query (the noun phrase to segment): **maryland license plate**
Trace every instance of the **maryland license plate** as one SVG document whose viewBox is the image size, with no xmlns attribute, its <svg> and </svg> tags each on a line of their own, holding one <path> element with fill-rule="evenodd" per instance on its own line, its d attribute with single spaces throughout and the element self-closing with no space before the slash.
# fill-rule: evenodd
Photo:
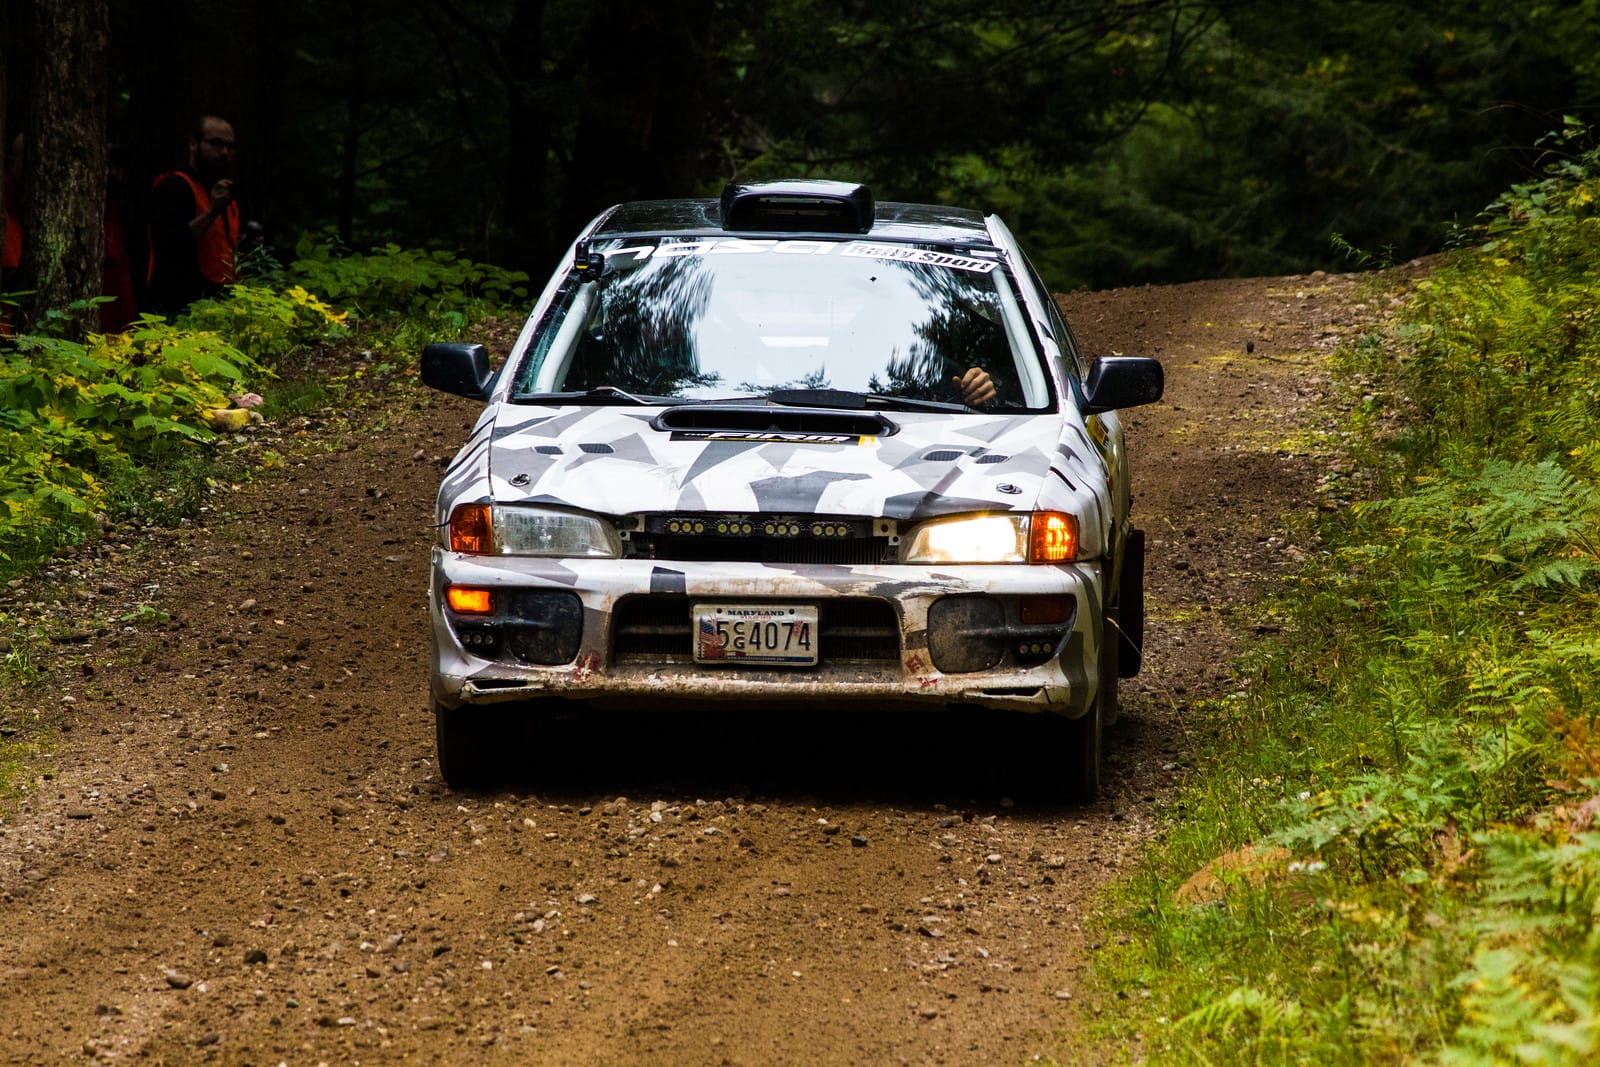
<svg viewBox="0 0 1600 1067">
<path fill-rule="evenodd" d="M 785 666 L 815 666 L 818 662 L 818 611 L 814 605 L 694 604 L 694 662 L 711 665 Z"/>
</svg>

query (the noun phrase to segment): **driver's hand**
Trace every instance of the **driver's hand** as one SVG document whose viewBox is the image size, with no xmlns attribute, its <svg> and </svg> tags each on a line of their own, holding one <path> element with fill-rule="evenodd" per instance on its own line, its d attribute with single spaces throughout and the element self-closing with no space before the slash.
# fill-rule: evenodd
<svg viewBox="0 0 1600 1067">
<path fill-rule="evenodd" d="M 970 406 L 978 406 L 994 400 L 997 394 L 992 378 L 985 370 L 974 366 L 963 374 L 952 379 L 953 383 L 959 391 L 963 402 Z"/>
</svg>

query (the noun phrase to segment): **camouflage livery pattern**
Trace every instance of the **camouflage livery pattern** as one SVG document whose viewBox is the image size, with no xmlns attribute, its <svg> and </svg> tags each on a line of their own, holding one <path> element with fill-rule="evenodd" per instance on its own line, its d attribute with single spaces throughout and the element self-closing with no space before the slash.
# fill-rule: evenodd
<svg viewBox="0 0 1600 1067">
<path fill-rule="evenodd" d="M 445 706 L 558 696 L 595 700 L 638 697 L 699 699 L 958 703 L 1082 714 L 1097 685 L 1106 546 L 1114 535 L 1112 516 L 1127 510 L 1113 495 L 1127 480 L 1110 473 L 1125 465 L 1114 415 L 1097 416 L 1092 427 L 1070 412 L 1063 416 L 891 413 L 898 433 L 841 444 L 684 440 L 649 425 L 660 408 L 491 404 L 445 475 L 437 506 L 442 531 L 453 508 L 464 502 L 526 502 L 564 506 L 617 519 L 648 514 L 759 512 L 891 519 L 902 535 L 927 518 L 975 512 L 1062 510 L 1080 516 L 1080 563 L 1060 565 L 837 565 L 461 556 L 440 545 L 433 550 L 434 696 Z M 831 597 L 876 597 L 894 602 L 901 622 L 901 660 L 896 669 L 713 668 L 684 663 L 621 667 L 610 656 L 610 621 L 619 598 L 652 590 L 687 594 L 696 601 L 785 600 L 808 603 Z M 945 675 L 934 668 L 926 651 L 927 610 L 934 599 L 977 591 L 993 596 L 1067 594 L 1080 605 L 1059 655 L 1028 669 Z M 538 667 L 485 660 L 462 648 L 438 605 L 446 584 L 571 590 L 583 601 L 584 621 L 579 653 L 567 666 Z"/>
<path fill-rule="evenodd" d="M 1107 536 L 1106 460 L 1081 424 L 1055 416 L 892 413 L 900 432 L 835 444 L 798 441 L 680 440 L 649 425 L 660 408 L 614 407 L 557 407 L 504 404 L 478 424 L 466 447 L 447 471 L 440 491 L 438 519 L 442 527 L 455 505 L 471 501 L 521 502 L 564 506 L 608 516 L 674 512 L 766 512 L 890 518 L 903 523 L 968 512 L 1052 509 L 1071 512 L 1083 519 L 1082 552 L 1100 556 Z"/>
</svg>

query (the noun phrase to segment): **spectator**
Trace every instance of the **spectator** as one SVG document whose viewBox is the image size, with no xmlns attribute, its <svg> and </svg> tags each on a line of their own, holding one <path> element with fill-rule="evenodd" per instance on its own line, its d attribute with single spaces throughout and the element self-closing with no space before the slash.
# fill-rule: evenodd
<svg viewBox="0 0 1600 1067">
<path fill-rule="evenodd" d="M 24 137 L 19 133 L 14 138 L 4 158 L 3 175 L 3 191 L 5 226 L 4 244 L 0 254 L 0 272 L 7 275 L 19 267 L 22 242 L 22 235 L 20 222 L 19 181 L 23 153 Z"/>
<path fill-rule="evenodd" d="M 236 146 L 233 126 L 215 115 L 199 117 L 188 141 L 188 166 L 158 177 L 153 184 L 149 220 L 150 249 L 147 298 L 151 310 L 172 319 L 196 299 L 213 296 L 234 279 L 234 267 L 240 232 L 240 213 L 233 194 L 232 170 Z"/>
<path fill-rule="evenodd" d="M 19 133 L 13 140 L 0 165 L 0 179 L 3 183 L 3 200 L 5 232 L 3 244 L 0 248 L 0 293 L 4 293 L 20 263 L 22 246 L 22 233 L 20 221 L 19 181 L 25 137 Z M 0 337 L 11 337 L 12 329 L 7 317 L 7 306 L 0 302 Z"/>
</svg>

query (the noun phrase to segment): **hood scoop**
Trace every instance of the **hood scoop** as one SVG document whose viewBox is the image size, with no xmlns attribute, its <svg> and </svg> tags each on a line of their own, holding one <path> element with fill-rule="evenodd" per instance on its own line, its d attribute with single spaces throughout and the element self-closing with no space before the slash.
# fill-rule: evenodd
<svg viewBox="0 0 1600 1067">
<path fill-rule="evenodd" d="M 800 441 L 809 436 L 858 438 L 893 435 L 900 427 L 880 412 L 756 404 L 703 404 L 670 407 L 652 419 L 650 425 L 658 431 L 685 432 L 702 439 L 723 434 L 742 440 L 785 439 L 782 435 L 795 435 Z"/>
</svg>

